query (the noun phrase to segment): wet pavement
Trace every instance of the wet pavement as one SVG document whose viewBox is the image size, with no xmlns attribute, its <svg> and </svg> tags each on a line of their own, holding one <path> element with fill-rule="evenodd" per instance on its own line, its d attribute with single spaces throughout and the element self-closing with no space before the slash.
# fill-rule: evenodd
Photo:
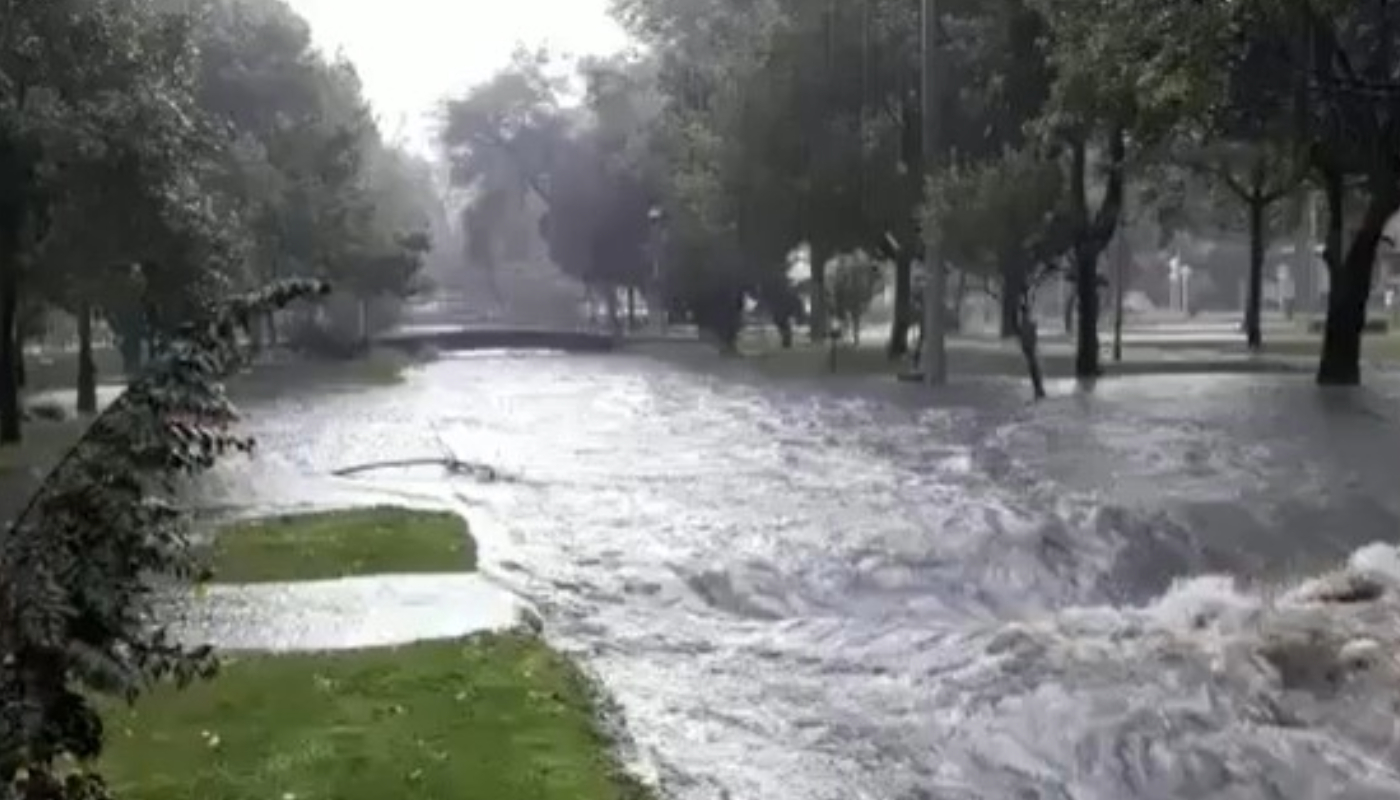
<svg viewBox="0 0 1400 800">
<path fill-rule="evenodd" d="M 209 502 L 248 502 L 266 510 L 392 500 L 465 510 L 480 541 L 483 571 L 539 607 L 551 639 L 583 659 L 617 698 L 649 772 L 679 799 L 886 800 L 1044 798 L 1400 798 L 1400 662 L 1400 558 L 1394 544 L 1400 518 L 1393 468 L 1400 459 L 1400 378 L 1379 375 L 1361 392 L 1318 391 L 1305 377 L 1162 377 L 1104 381 L 1091 393 L 1056 383 L 1052 401 L 1029 408 L 1018 381 L 966 380 L 930 403 L 921 387 L 859 381 L 768 383 L 736 365 L 683 369 L 637 356 L 476 355 L 427 365 L 401 386 L 256 401 L 244 406 L 261 447 L 255 462 L 225 467 L 206 488 Z M 329 471 L 385 459 L 443 455 L 492 465 L 518 480 L 487 485 L 432 468 L 331 480 Z M 1379 587 L 1377 600 L 1339 604 L 1318 587 L 1322 575 L 1341 567 Z M 463 595 L 409 616 L 446 616 L 471 600 Z M 400 605 L 391 595 L 370 595 L 379 606 Z"/>
</svg>

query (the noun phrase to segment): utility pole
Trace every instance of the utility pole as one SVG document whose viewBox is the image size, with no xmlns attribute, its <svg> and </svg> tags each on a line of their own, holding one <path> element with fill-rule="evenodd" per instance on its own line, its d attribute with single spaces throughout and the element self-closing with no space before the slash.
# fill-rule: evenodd
<svg viewBox="0 0 1400 800">
<path fill-rule="evenodd" d="M 946 267 L 938 235 L 932 226 L 925 226 L 924 235 L 925 296 L 921 362 L 925 385 L 940 386 L 947 382 L 946 343 Z M 943 123 L 937 101 L 940 73 L 938 0 L 922 0 L 922 53 L 921 74 L 922 142 L 926 179 L 935 176 L 941 167 L 939 152 Z"/>
<path fill-rule="evenodd" d="M 654 335 L 663 336 L 667 333 L 667 310 L 663 285 L 663 275 L 661 262 L 664 245 L 664 227 L 666 220 L 665 214 L 659 206 L 654 206 L 648 212 L 651 240 L 651 275 L 648 287 L 649 291 L 647 299 L 649 327 Z"/>
<path fill-rule="evenodd" d="M 1299 278 L 1295 301 L 1295 309 L 1302 312 L 1310 323 L 1315 312 L 1320 283 L 1316 258 L 1317 228 L 1317 196 L 1310 186 L 1304 188 L 1299 201 L 1301 208 L 1301 221 L 1295 239 L 1295 261 Z"/>
<path fill-rule="evenodd" d="M 1123 359 L 1124 306 L 1128 269 L 1132 256 L 1131 244 L 1128 240 L 1126 218 L 1118 225 L 1117 244 L 1115 252 L 1116 272 L 1114 281 L 1115 299 L 1114 335 L 1113 340 L 1113 359 L 1115 363 L 1121 363 Z"/>
</svg>

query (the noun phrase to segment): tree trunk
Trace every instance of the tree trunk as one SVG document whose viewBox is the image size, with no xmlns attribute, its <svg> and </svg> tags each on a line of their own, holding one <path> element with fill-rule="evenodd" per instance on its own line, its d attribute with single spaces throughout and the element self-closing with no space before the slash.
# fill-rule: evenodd
<svg viewBox="0 0 1400 800">
<path fill-rule="evenodd" d="M 363 297 L 359 299 L 358 311 L 359 323 L 359 342 L 361 346 L 367 349 L 370 337 L 369 312 L 369 300 Z"/>
<path fill-rule="evenodd" d="M 118 347 L 123 366 L 124 374 L 130 379 L 134 379 L 140 371 L 142 366 L 142 338 L 138 334 L 130 333 L 118 337 Z"/>
<path fill-rule="evenodd" d="M 96 369 L 93 354 L 92 329 L 92 314 L 91 307 L 85 300 L 79 304 L 77 312 L 78 349 L 77 392 L 77 411 L 82 414 L 95 414 L 97 410 Z"/>
<path fill-rule="evenodd" d="M 1265 198 L 1256 190 L 1248 199 L 1248 208 L 1250 235 L 1250 257 L 1246 305 L 1245 324 L 1248 348 L 1254 353 L 1262 349 L 1262 324 L 1263 280 L 1265 253 L 1264 244 L 1264 216 L 1266 208 Z"/>
<path fill-rule="evenodd" d="M 260 356 L 264 349 L 265 332 L 266 328 L 264 318 L 260 317 L 255 319 L 248 332 L 249 336 L 249 348 L 253 356 Z"/>
<path fill-rule="evenodd" d="M 1034 268 L 1019 260 L 1020 256 L 1008 253 L 1003 259 L 1002 331 L 1007 327 L 1006 314 L 1010 313 L 1010 327 L 1018 341 L 1032 386 L 1034 399 L 1038 401 L 1047 397 L 1038 352 L 1038 331 L 1035 316 L 1035 291 Z M 1008 309 L 1007 296 L 1013 298 Z"/>
<path fill-rule="evenodd" d="M 959 269 L 954 291 L 953 305 L 951 309 L 952 313 L 946 317 L 947 331 L 955 333 L 961 332 L 963 328 L 964 306 L 966 299 L 968 288 L 967 272 Z"/>
<path fill-rule="evenodd" d="M 1400 189 L 1386 184 L 1373 189 L 1359 228 L 1353 238 L 1345 259 L 1332 274 L 1322 352 L 1317 378 L 1319 385 L 1336 386 L 1356 386 L 1361 382 L 1360 357 L 1376 255 L 1386 224 L 1400 207 Z"/>
<path fill-rule="evenodd" d="M 1114 301 L 1113 357 L 1114 363 L 1121 363 L 1123 359 L 1123 337 L 1125 318 L 1125 300 L 1127 284 L 1131 270 L 1133 252 L 1126 226 L 1119 229 L 1115 256 Z"/>
<path fill-rule="evenodd" d="M 630 332 L 636 330 L 636 305 L 635 288 L 628 285 L 626 302 L 627 308 L 627 327 Z"/>
<path fill-rule="evenodd" d="M 1002 264 L 1002 277 L 1000 333 L 1002 339 L 1009 339 L 1018 336 L 1022 299 L 1026 292 L 1027 277 L 1024 270 L 1018 262 L 1006 256 Z"/>
<path fill-rule="evenodd" d="M 826 281 L 826 263 L 829 257 L 828 252 L 815 246 L 810 246 L 811 302 L 810 339 L 814 342 L 820 342 L 826 339 L 829 327 Z"/>
<path fill-rule="evenodd" d="M 27 364 L 25 352 L 25 338 L 22 332 L 17 331 L 16 336 L 16 361 L 15 365 L 16 371 L 16 384 L 19 389 L 23 390 L 27 388 Z"/>
<path fill-rule="evenodd" d="M 703 329 L 708 329 L 716 339 L 722 355 L 739 355 L 738 340 L 742 327 L 743 293 L 730 290 L 718 289 L 706 297 L 703 306 L 697 309 L 697 321 Z"/>
<path fill-rule="evenodd" d="M 1038 358 L 1038 334 L 1033 309 L 1033 304 L 1029 291 L 1024 291 L 1017 302 L 1017 309 L 1015 313 L 1017 318 L 1016 326 L 1020 345 L 1032 385 L 1034 399 L 1038 401 L 1047 398 L 1041 367 Z"/>
<path fill-rule="evenodd" d="M 17 377 L 17 316 L 19 296 L 19 281 L 17 257 L 15 242 L 0 242 L 0 444 L 11 444 L 21 442 L 21 407 Z"/>
<path fill-rule="evenodd" d="M 1125 180 L 1123 163 L 1125 158 L 1126 136 L 1122 128 L 1116 128 L 1109 134 L 1108 145 L 1110 162 L 1104 196 L 1097 211 L 1091 216 L 1088 207 L 1088 147 L 1085 138 L 1078 138 L 1072 145 L 1071 196 L 1078 227 L 1074 248 L 1078 321 L 1076 376 L 1083 379 L 1101 376 L 1098 327 L 1100 304 L 1098 273 L 1098 259 L 1115 234 L 1122 211 Z"/>
<path fill-rule="evenodd" d="M 893 317 L 891 327 L 891 335 L 888 347 L 888 354 L 891 359 L 897 359 L 906 356 L 909 351 L 909 334 L 912 317 L 912 256 L 903 252 L 896 261 L 895 276 Z"/>
<path fill-rule="evenodd" d="M 1327 225 L 1323 256 L 1329 279 L 1328 293 L 1330 298 L 1331 290 L 1331 281 L 1342 268 L 1346 209 L 1344 176 L 1338 171 L 1327 169 L 1324 173 L 1324 190 L 1327 207 Z"/>
<path fill-rule="evenodd" d="M 617 295 L 616 286 L 609 285 L 606 290 L 605 299 L 606 312 L 608 320 L 609 330 L 612 335 L 616 336 L 621 334 L 621 327 L 622 323 Z"/>
<path fill-rule="evenodd" d="M 1305 188 L 1299 192 L 1295 201 L 1298 205 L 1299 224 L 1294 232 L 1294 257 L 1293 262 L 1294 282 L 1293 300 L 1288 310 L 1290 319 L 1298 312 L 1308 315 L 1314 311 L 1313 300 L 1316 294 L 1316 272 L 1314 264 L 1314 219 L 1311 189 Z"/>
<path fill-rule="evenodd" d="M 1099 308 L 1099 294 L 1097 277 L 1098 249 L 1087 242 L 1082 242 L 1076 246 L 1076 303 L 1078 316 L 1077 324 L 1076 377 L 1081 378 L 1098 378 L 1102 373 L 1099 350 L 1100 344 L 1098 328 Z"/>
</svg>

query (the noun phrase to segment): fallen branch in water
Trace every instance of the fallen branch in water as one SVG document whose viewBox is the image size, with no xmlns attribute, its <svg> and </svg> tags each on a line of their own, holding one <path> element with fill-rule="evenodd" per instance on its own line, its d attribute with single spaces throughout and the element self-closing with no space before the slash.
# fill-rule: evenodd
<svg viewBox="0 0 1400 800">
<path fill-rule="evenodd" d="M 331 474 L 336 477 L 346 477 L 372 471 L 407 467 L 440 465 L 452 474 L 469 474 L 489 482 L 495 482 L 501 478 L 498 472 L 488 465 L 471 463 L 448 457 L 438 457 L 436 458 L 422 458 L 377 462 L 340 469 Z"/>
</svg>

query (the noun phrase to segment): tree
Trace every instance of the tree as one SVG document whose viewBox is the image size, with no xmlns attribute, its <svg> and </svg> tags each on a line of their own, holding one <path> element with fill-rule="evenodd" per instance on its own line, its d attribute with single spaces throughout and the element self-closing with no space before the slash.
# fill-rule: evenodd
<svg viewBox="0 0 1400 800">
<path fill-rule="evenodd" d="M 17 800 L 99 800 L 112 794 L 91 766 L 102 753 L 105 733 L 93 699 L 100 694 L 132 701 L 154 683 L 168 680 L 182 685 L 216 668 L 210 647 L 186 648 L 171 641 L 167 629 L 151 625 L 158 601 L 173 580 L 188 583 L 207 573 L 188 537 L 188 515 L 175 504 L 174 480 L 200 474 L 227 453 L 252 450 L 252 442 L 229 432 L 236 415 L 219 382 L 246 363 L 238 339 L 266 310 L 327 290 L 321 283 L 289 282 L 225 301 L 189 319 L 162 349 L 151 369 L 100 415 L 51 472 L 0 541 L 0 693 L 5 699 L 0 735 L 0 796 Z"/>
<path fill-rule="evenodd" d="M 1244 328 L 1249 349 L 1256 352 L 1262 348 L 1262 314 L 1265 255 L 1268 244 L 1268 217 L 1271 207 L 1291 194 L 1302 179 L 1301 158 L 1287 146 L 1281 148 L 1266 142 L 1224 142 L 1204 147 L 1182 157 L 1188 164 L 1194 159 L 1207 172 L 1216 178 L 1246 210 L 1250 245 Z"/>
<path fill-rule="evenodd" d="M 1277 43 L 1276 52 L 1286 59 L 1288 86 L 1296 90 L 1305 139 L 1315 170 L 1322 176 L 1329 207 L 1329 244 L 1326 255 L 1331 280 L 1322 354 L 1316 378 L 1322 385 L 1354 385 L 1360 383 L 1360 357 L 1377 251 L 1388 223 L 1400 207 L 1400 52 L 1400 19 L 1391 4 L 1350 4 L 1330 1 L 1317 4 L 1293 2 L 1257 11 L 1258 36 Z M 1344 255 L 1340 249 L 1346 176 L 1357 176 L 1365 190 L 1363 210 Z"/>
<path fill-rule="evenodd" d="M 1246 42 L 1242 50 L 1225 67 L 1219 99 L 1196 119 L 1188 119 L 1178 126 L 1170 149 L 1178 162 L 1200 170 L 1214 178 L 1245 208 L 1250 241 L 1250 261 L 1248 270 L 1245 324 L 1248 345 L 1252 351 L 1262 348 L 1262 317 L 1264 257 L 1267 247 L 1267 226 L 1270 207 L 1290 194 L 1307 176 L 1307 153 L 1298 145 L 1295 95 L 1288 81 L 1279 81 L 1273 74 L 1276 42 L 1264 39 Z"/>
<path fill-rule="evenodd" d="M 842 254 L 836 258 L 829 288 L 830 293 L 829 304 L 833 317 L 844 325 L 849 332 L 855 345 L 860 345 L 861 326 L 862 320 L 876 296 L 884 289 L 883 266 L 863 252 Z"/>
<path fill-rule="evenodd" d="M 54 216 L 74 218 L 74 195 L 85 189 L 108 193 L 105 198 L 90 197 L 76 205 L 96 203 L 131 214 L 94 238 L 100 240 L 120 224 L 142 223 L 123 236 L 128 244 L 143 235 L 170 248 L 145 254 L 169 262 L 162 272 L 175 281 L 174 260 L 184 256 L 204 256 L 188 238 L 178 244 L 165 234 L 189 233 L 187 203 L 200 203 L 187 189 L 196 169 L 203 135 L 192 109 L 189 74 L 192 56 L 186 16 L 165 12 L 143 0 L 106 0 L 90 3 L 23 4 L 7 19 L 0 51 L 0 158 L 10 176 L 0 234 L 0 410 L 4 418 L 0 439 L 15 441 L 19 435 L 17 388 L 13 382 L 17 352 L 15 314 L 25 288 L 25 266 L 33 264 L 54 233 Z M 162 298 L 172 316 L 181 312 L 174 294 Z M 101 273 L 106 264 L 88 264 L 87 271 Z"/>
<path fill-rule="evenodd" d="M 898 128 L 881 108 L 886 92 L 879 69 L 896 70 L 898 52 L 885 62 L 876 58 L 883 4 L 811 4 L 779 2 L 730 7 L 639 0 L 617 4 L 623 20 L 659 53 L 658 85 L 665 102 L 652 133 L 655 156 L 667 169 L 653 172 L 652 189 L 662 200 L 668 219 L 667 283 L 698 316 L 713 322 L 722 341 L 736 330 L 744 294 L 757 295 L 781 330 L 789 330 L 800 309 L 786 272 L 789 253 L 804 244 L 813 250 L 812 336 L 822 338 L 827 317 L 824 267 L 832 254 L 862 247 L 872 251 L 910 230 L 918 180 L 901 173 Z M 888 189 L 913 186 L 901 213 Z M 897 255 L 907 264 L 912 254 L 906 249 Z M 880 224 L 887 215 L 900 224 Z"/>
<path fill-rule="evenodd" d="M 1086 68 L 1083 74 L 1110 77 L 1127 73 L 1136 80 L 1135 107 L 1151 121 L 1197 124 L 1236 104 L 1245 78 L 1252 91 L 1265 93 L 1292 123 L 1293 142 L 1302 151 L 1328 199 L 1328 245 L 1325 249 L 1331 288 L 1318 381 L 1325 385 L 1353 385 L 1360 381 L 1360 355 L 1377 249 L 1387 223 L 1400 205 L 1400 48 L 1396 47 L 1398 11 L 1389 4 L 1302 0 L 1168 4 L 1145 16 L 1139 5 L 1121 0 L 1078 0 L 1064 5 L 1059 28 L 1076 32 L 1060 39 L 1074 44 L 1068 54 Z M 1363 185 L 1362 211 L 1348 243 L 1344 242 L 1344 200 L 1352 178 Z"/>
<path fill-rule="evenodd" d="M 1073 278 L 1079 315 L 1076 375 L 1091 378 L 1101 372 L 1098 333 L 1098 259 L 1115 234 L 1127 185 L 1126 169 L 1130 158 L 1141 162 L 1182 125 L 1200 120 L 1219 104 L 1228 64 L 1216 57 L 1226 52 L 1238 28 L 1231 16 L 1240 4 L 1221 2 L 1169 4 L 1144 15 L 1142 5 L 1124 0 L 1033 0 L 1047 27 L 1054 78 L 1049 104 L 1038 128 L 1060 150 L 1067 169 L 1070 214 L 1075 231 Z M 1097 208 L 1092 207 L 1091 194 L 1101 195 Z"/>
<path fill-rule="evenodd" d="M 923 222 L 941 238 L 948 258 L 966 272 L 1000 277 L 1003 314 L 1009 314 L 1013 332 L 1020 338 L 1036 398 L 1045 396 L 1037 356 L 1037 338 L 1032 311 L 1035 291 L 1043 281 L 1060 273 L 1058 266 L 1062 256 L 1071 252 L 1078 232 L 1078 220 L 1068 211 L 1063 166 L 1033 150 L 1008 151 L 998 160 L 949 170 L 930 187 L 930 201 L 925 210 Z"/>
<path fill-rule="evenodd" d="M 404 238 L 425 234 L 431 228 L 435 190 L 423 167 L 387 145 L 379 135 L 354 68 L 344 60 L 328 60 L 313 47 L 309 26 L 281 0 L 190 0 L 200 7 L 198 93 L 200 107 L 224 135 L 219 171 L 204 186 L 248 238 L 253 273 L 243 280 L 264 281 L 290 276 L 334 277 L 353 296 L 361 313 L 372 299 L 406 295 L 426 254 L 421 248 L 401 248 Z M 276 345 L 279 335 L 275 318 L 268 317 L 259 332 Z M 356 327 L 356 342 L 366 333 Z"/>
<path fill-rule="evenodd" d="M 524 218 L 528 193 L 547 206 L 554 200 L 548 176 L 556 153 L 566 136 L 564 115 L 558 106 L 559 78 L 549 74 L 553 64 L 546 51 L 516 51 L 512 63 L 462 97 L 449 100 L 445 107 L 446 123 L 440 141 L 451 165 L 451 185 L 470 194 L 462 218 L 467 232 L 469 262 L 487 273 L 493 292 L 499 292 L 495 273 L 502 236 L 513 227 L 520 230 L 522 224 L 511 220 Z"/>
<path fill-rule="evenodd" d="M 647 98 L 652 82 L 647 61 L 587 60 L 579 67 L 587 89 L 583 108 L 565 109 L 558 98 L 564 87 L 550 72 L 554 64 L 545 52 L 518 51 L 511 65 L 462 97 L 449 101 L 442 142 L 453 165 L 453 185 L 471 195 L 464 217 L 469 233 L 469 259 L 476 265 L 493 272 L 502 238 L 524 211 L 527 193 L 546 208 L 538 227 L 552 258 L 562 271 L 590 288 L 601 288 L 610 299 L 611 318 L 617 325 L 616 288 L 645 288 L 651 273 L 649 213 L 656 200 L 648 182 L 646 129 L 657 111 Z"/>
<path fill-rule="evenodd" d="M 826 263 L 834 253 L 864 249 L 896 264 L 891 356 L 904 355 L 912 316 L 913 264 L 922 251 L 915 219 L 923 198 L 926 155 L 963 164 L 995 159 L 1003 148 L 1021 146 L 1029 120 L 1039 115 L 1050 85 L 1040 17 L 1019 1 L 990 5 L 958 0 L 944 6 L 939 22 L 950 72 L 972 76 L 963 86 L 949 83 L 936 99 L 945 132 L 938 154 L 924 154 L 920 100 L 920 24 L 917 5 L 901 0 L 814 3 L 783 0 L 739 6 L 701 3 L 686 5 L 660 0 L 624 0 L 616 5 L 624 22 L 657 51 L 662 63 L 660 83 L 668 104 L 656 135 L 670 170 L 660 183 L 663 193 L 682 194 L 680 165 L 702 171 L 705 177 L 683 191 L 693 202 L 696 185 L 717 195 L 706 200 L 715 223 L 706 236 L 735 239 L 727 247 L 741 266 L 714 272 L 713 278 L 747 284 L 740 290 L 780 296 L 788 292 L 781 271 L 791 250 L 804 244 L 813 251 L 812 336 L 822 339 L 826 315 Z"/>
</svg>

